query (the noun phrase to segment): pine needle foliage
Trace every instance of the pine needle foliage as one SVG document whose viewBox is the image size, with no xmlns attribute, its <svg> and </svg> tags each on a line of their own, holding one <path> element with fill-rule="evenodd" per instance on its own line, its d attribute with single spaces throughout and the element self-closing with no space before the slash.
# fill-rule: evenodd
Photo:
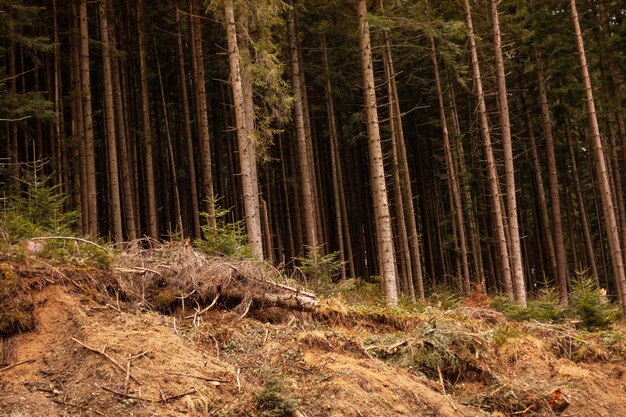
<svg viewBox="0 0 626 417">
<path fill-rule="evenodd" d="M 26 178 L 22 181 L 23 189 L 5 197 L 0 210 L 0 217 L 4 226 L 0 226 L 11 244 L 28 238 L 53 235 L 72 236 L 77 217 L 77 213 L 73 211 L 65 211 L 66 196 L 59 192 L 58 186 L 51 186 L 51 176 L 38 173 L 39 169 L 35 168 L 32 172 L 27 173 Z"/>
<path fill-rule="evenodd" d="M 211 228 L 207 222 L 201 227 L 203 237 L 194 241 L 195 245 L 200 251 L 212 256 L 221 256 L 233 259 L 245 259 L 251 257 L 251 251 L 247 241 L 245 221 L 228 222 L 230 210 L 216 206 L 215 211 L 216 221 L 217 225 L 216 229 Z M 202 212 L 201 216 L 208 218 L 208 213 Z"/>
<path fill-rule="evenodd" d="M 261 417 L 289 417 L 294 416 L 298 404 L 296 399 L 287 393 L 284 385 L 284 381 L 278 378 L 274 377 L 268 380 L 262 389 L 255 394 L 254 399 L 255 406 L 259 411 Z"/>
<path fill-rule="evenodd" d="M 573 282 L 574 289 L 571 295 L 571 308 L 572 312 L 581 322 L 581 327 L 587 330 L 606 330 L 620 317 L 619 310 L 613 307 L 608 300 L 604 290 L 597 288 L 595 281 L 589 277 L 582 276 Z"/>
</svg>

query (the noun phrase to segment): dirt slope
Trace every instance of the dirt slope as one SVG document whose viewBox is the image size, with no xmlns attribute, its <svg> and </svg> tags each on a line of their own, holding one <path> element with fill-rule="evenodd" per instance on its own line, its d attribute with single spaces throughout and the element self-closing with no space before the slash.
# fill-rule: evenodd
<svg viewBox="0 0 626 417">
<path fill-rule="evenodd" d="M 131 416 L 252 416 L 261 415 L 255 404 L 255 397 L 272 377 L 279 377 L 284 384 L 282 395 L 297 399 L 296 416 L 425 416 L 556 415 L 547 404 L 551 391 L 558 387 L 572 404 L 560 414 L 564 416 L 626 416 L 626 378 L 623 358 L 595 356 L 590 363 L 575 363 L 554 347 L 549 337 L 538 332 L 519 334 L 498 345 L 486 344 L 472 353 L 472 373 L 452 373 L 440 367 L 441 377 L 426 370 L 402 361 L 408 354 L 433 342 L 423 337 L 419 343 L 405 342 L 429 323 L 402 331 L 381 321 L 379 327 L 369 318 L 333 321 L 271 308 L 250 312 L 248 318 L 240 319 L 240 314 L 221 306 L 208 312 L 195 322 L 184 318 L 190 314 L 189 307 L 175 316 L 133 311 L 131 306 L 113 301 L 97 303 L 91 291 L 71 285 L 60 285 L 57 279 L 49 277 L 50 282 L 34 294 L 36 330 L 15 336 L 10 340 L 12 368 L 0 370 L 0 416 Z M 511 325 L 500 321 L 486 323 L 457 314 L 441 320 L 436 330 L 424 332 L 428 337 L 448 331 L 444 325 L 462 323 L 468 335 L 477 334 L 477 330 Z M 384 356 L 367 345 L 373 340 L 381 346 Z"/>
</svg>

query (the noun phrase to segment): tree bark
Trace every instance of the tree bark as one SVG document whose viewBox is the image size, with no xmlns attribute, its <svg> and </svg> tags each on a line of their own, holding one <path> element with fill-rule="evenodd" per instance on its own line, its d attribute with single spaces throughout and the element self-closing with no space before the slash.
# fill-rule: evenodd
<svg viewBox="0 0 626 417">
<path fill-rule="evenodd" d="M 338 142 L 338 134 L 336 125 L 334 105 L 332 95 L 332 86 L 330 80 L 328 57 L 325 36 L 322 41 L 322 50 L 325 75 L 325 93 L 330 140 L 332 179 L 335 216 L 340 259 L 342 263 L 341 272 L 341 277 L 343 281 L 347 278 L 346 265 L 349 265 L 350 276 L 355 276 L 348 221 L 347 217 L 342 173 Z"/>
<path fill-rule="evenodd" d="M 585 244 L 585 249 L 588 265 L 597 284 L 599 285 L 599 277 L 593 243 L 592 237 L 589 224 L 587 211 L 582 191 L 574 147 L 570 124 L 568 120 L 565 117 L 564 122 L 565 134 L 567 142 L 569 156 L 573 179 L 578 205 L 579 215 L 583 231 L 583 236 Z"/>
<path fill-rule="evenodd" d="M 119 64 L 119 57 L 112 62 L 112 77 L 114 96 L 116 131 L 118 142 L 118 147 L 119 159 L 121 170 L 121 188 L 123 200 L 123 214 L 127 238 L 130 242 L 137 240 L 137 234 L 133 190 L 133 180 L 131 174 L 131 163 L 128 148 L 128 132 L 125 120 L 126 109 L 123 103 L 123 98 Z M 116 45 L 113 27 L 109 27 L 109 37 L 111 46 L 116 49 Z"/>
<path fill-rule="evenodd" d="M 465 229 L 465 223 L 461 198 L 461 192 L 457 175 L 457 170 L 450 142 L 442 87 L 439 74 L 439 66 L 436 53 L 435 40 L 430 36 L 431 54 L 431 58 L 434 68 L 435 83 L 437 90 L 439 103 L 440 117 L 447 171 L 450 182 L 450 189 L 458 230 L 458 236 L 461 254 L 462 276 L 463 288 L 465 292 L 470 292 L 470 276 L 467 245 Z"/>
<path fill-rule="evenodd" d="M 216 229 L 215 200 L 213 181 L 211 150 L 209 129 L 204 66 L 204 55 L 202 41 L 202 34 L 199 17 L 195 16 L 196 9 L 194 0 L 190 3 L 192 3 L 190 20 L 192 49 L 192 73 L 195 83 L 194 95 L 195 95 L 197 118 L 200 137 L 201 158 L 202 162 L 202 177 L 203 191 L 205 200 L 205 210 L 208 216 L 208 224 L 210 228 Z"/>
<path fill-rule="evenodd" d="M 368 136 L 368 145 L 370 157 L 371 182 L 376 220 L 379 251 L 381 257 L 382 275 L 385 287 L 386 303 L 391 306 L 397 305 L 397 294 L 394 249 L 389 206 L 385 180 L 383 157 L 381 145 L 376 98 L 369 26 L 366 19 L 367 7 L 365 0 L 358 0 L 357 5 L 361 60 L 363 75 L 363 83 Z"/>
<path fill-rule="evenodd" d="M 315 202 L 313 196 L 314 171 L 309 163 L 308 147 L 307 143 L 309 139 L 305 127 L 305 120 L 304 116 L 301 80 L 300 73 L 302 69 L 299 59 L 297 45 L 294 12 L 292 11 L 288 13 L 287 21 L 289 33 L 289 40 L 291 63 L 292 82 L 294 98 L 294 119 L 297 143 L 297 154 L 299 171 L 298 175 L 300 183 L 300 193 L 302 200 L 302 213 L 304 222 L 306 251 L 313 258 L 317 257 L 318 242 L 317 239 Z"/>
<path fill-rule="evenodd" d="M 154 49 L 156 59 L 157 73 L 159 82 L 161 97 L 161 101 L 163 113 L 164 126 L 167 143 L 166 157 L 169 165 L 173 188 L 173 192 L 174 214 L 177 230 L 169 232 L 180 234 L 181 238 L 185 236 L 185 232 L 182 219 L 182 215 L 180 199 L 180 194 L 178 182 L 176 165 L 173 148 L 169 119 L 168 108 L 166 100 L 161 67 L 158 54 L 158 50 L 155 42 Z"/>
<path fill-rule="evenodd" d="M 137 36 L 138 41 L 141 100 L 142 128 L 143 144 L 145 152 L 144 158 L 145 170 L 145 191 L 147 207 L 147 236 L 158 239 L 159 235 L 156 196 L 156 189 L 154 169 L 154 158 L 152 133 L 150 115 L 150 99 L 148 91 L 148 85 L 146 59 L 143 30 L 141 25 L 142 11 L 142 0 L 136 0 L 136 8 L 138 29 Z"/>
<path fill-rule="evenodd" d="M 585 50 L 575 0 L 570 0 L 570 7 L 575 33 L 579 59 L 586 99 L 585 103 L 594 154 L 596 172 L 600 188 L 601 201 L 605 218 L 608 240 L 615 277 L 615 281 L 623 310 L 626 312 L 626 277 L 622 250 L 613 195 L 611 190 L 604 151 L 598 123 L 592 87 L 588 69 Z"/>
<path fill-rule="evenodd" d="M 537 147 L 531 115 L 524 97 L 522 96 L 521 100 L 526 116 L 526 120 L 528 135 L 530 143 L 530 150 L 533 167 L 533 171 L 535 182 L 535 192 L 539 214 L 541 221 L 541 227 L 545 241 L 545 253 L 546 251 L 549 264 L 549 276 L 558 282 L 559 274 L 557 268 L 556 253 L 555 253 L 552 230 L 549 219 L 545 188 L 542 174 L 542 170 Z"/>
<path fill-rule="evenodd" d="M 180 17 L 179 11 L 177 10 L 178 31 L 177 32 L 177 43 L 181 99 L 183 106 L 183 119 L 189 174 L 189 183 L 191 198 L 191 206 L 193 234 L 196 238 L 200 238 L 201 234 L 199 212 L 199 205 L 195 165 L 195 156 L 192 131 L 188 98 L 183 46 Z M 209 227 L 215 227 L 215 217 L 213 214 L 213 224 Z M 199 88 L 194 89 L 197 92 Z"/>
<path fill-rule="evenodd" d="M 112 83 L 112 74 L 109 37 L 108 20 L 108 0 L 101 0 L 99 4 L 100 33 L 102 45 L 102 54 L 104 85 L 105 113 L 108 172 L 110 191 L 109 199 L 111 207 L 111 212 L 113 240 L 117 243 L 123 242 L 123 235 L 121 205 L 117 144 L 114 103 Z"/>
<path fill-rule="evenodd" d="M 559 194 L 559 185 L 554 141 L 552 127 L 552 120 L 548 104 L 546 82 L 543 67 L 543 62 L 539 51 L 535 48 L 535 55 L 537 66 L 537 73 L 540 105 L 543 130 L 546 143 L 546 148 L 551 202 L 553 234 L 557 271 L 557 280 L 559 287 L 559 297 L 561 305 L 568 305 L 567 280 L 569 274 L 566 256 L 561 214 L 561 206 Z"/>
<path fill-rule="evenodd" d="M 494 216 L 496 238 L 500 263 L 500 279 L 504 291 L 508 296 L 514 297 L 511 274 L 511 267 L 509 261 L 509 253 L 503 217 L 504 215 L 501 204 L 498 177 L 493 149 L 491 140 L 491 136 L 479 64 L 469 0 L 464 0 L 465 9 L 470 47 L 474 84 L 478 101 L 478 109 L 481 134 L 485 151 L 490 195 Z"/>
<path fill-rule="evenodd" d="M 98 236 L 98 208 L 96 180 L 94 139 L 90 73 L 89 50 L 89 41 L 87 7 L 87 0 L 79 0 L 80 53 L 81 81 L 81 86 L 83 101 L 83 108 L 85 139 L 86 175 L 85 192 L 88 197 L 86 202 L 87 206 L 82 209 L 87 209 L 88 217 L 88 233 L 93 237 Z"/>
<path fill-rule="evenodd" d="M 224 7 L 226 24 L 231 83 L 233 98 L 238 142 L 244 205 L 247 229 L 248 241 L 251 247 L 253 256 L 263 259 L 263 248 L 258 193 L 254 185 L 258 180 L 256 173 L 256 168 L 255 145 L 253 135 L 254 126 L 249 126 L 250 118 L 246 116 L 246 110 L 240 65 L 240 59 L 233 2 L 232 0 L 225 0 Z"/>
<path fill-rule="evenodd" d="M 507 210 L 510 240 L 510 256 L 511 276 L 515 299 L 520 305 L 526 306 L 526 293 L 522 257 L 517 206 L 514 159 L 509 114 L 509 110 L 504 63 L 502 49 L 500 27 L 496 0 L 490 0 L 492 26 L 493 32 L 497 79 L 498 83 L 499 112 L 504 153 L 504 161 L 505 169 Z"/>
</svg>

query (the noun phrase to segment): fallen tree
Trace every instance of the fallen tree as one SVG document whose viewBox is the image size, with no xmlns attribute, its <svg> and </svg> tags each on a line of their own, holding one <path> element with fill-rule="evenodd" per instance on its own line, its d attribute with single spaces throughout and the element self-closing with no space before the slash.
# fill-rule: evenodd
<svg viewBox="0 0 626 417">
<path fill-rule="evenodd" d="M 285 276 L 266 262 L 251 259 L 241 260 L 233 260 L 222 257 L 210 257 L 182 243 L 170 242 L 147 249 L 136 246 L 115 257 L 113 268 L 123 291 L 143 303 L 151 303 L 151 297 L 157 289 L 167 290 L 174 298 L 182 300 L 192 299 L 199 303 L 214 299 L 218 296 L 252 302 L 265 306 L 269 305 L 303 311 L 313 311 L 318 308 L 319 302 L 315 294 L 307 291 L 297 285 L 288 285 Z"/>
</svg>

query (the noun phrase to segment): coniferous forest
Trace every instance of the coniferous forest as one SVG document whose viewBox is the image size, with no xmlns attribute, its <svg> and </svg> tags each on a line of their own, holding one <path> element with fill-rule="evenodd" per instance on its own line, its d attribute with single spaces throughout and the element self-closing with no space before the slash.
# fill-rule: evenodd
<svg viewBox="0 0 626 417">
<path fill-rule="evenodd" d="M 283 271 L 330 264 L 338 267 L 332 279 L 358 278 L 380 284 L 388 304 L 420 299 L 437 287 L 467 293 L 479 287 L 491 294 L 504 293 L 521 305 L 540 291 L 552 289 L 564 306 L 578 280 L 589 279 L 626 311 L 626 4 L 625 0 L 457 0 L 453 1 L 339 0 L 0 0 L 0 182 L 5 240 L 20 221 L 7 215 L 18 201 L 32 201 L 45 186 L 49 204 L 62 205 L 63 217 L 45 220 L 54 227 L 67 223 L 68 233 L 117 243 L 177 239 L 226 255 L 263 258 Z M 19 212 L 36 224 L 45 211 Z"/>
</svg>

